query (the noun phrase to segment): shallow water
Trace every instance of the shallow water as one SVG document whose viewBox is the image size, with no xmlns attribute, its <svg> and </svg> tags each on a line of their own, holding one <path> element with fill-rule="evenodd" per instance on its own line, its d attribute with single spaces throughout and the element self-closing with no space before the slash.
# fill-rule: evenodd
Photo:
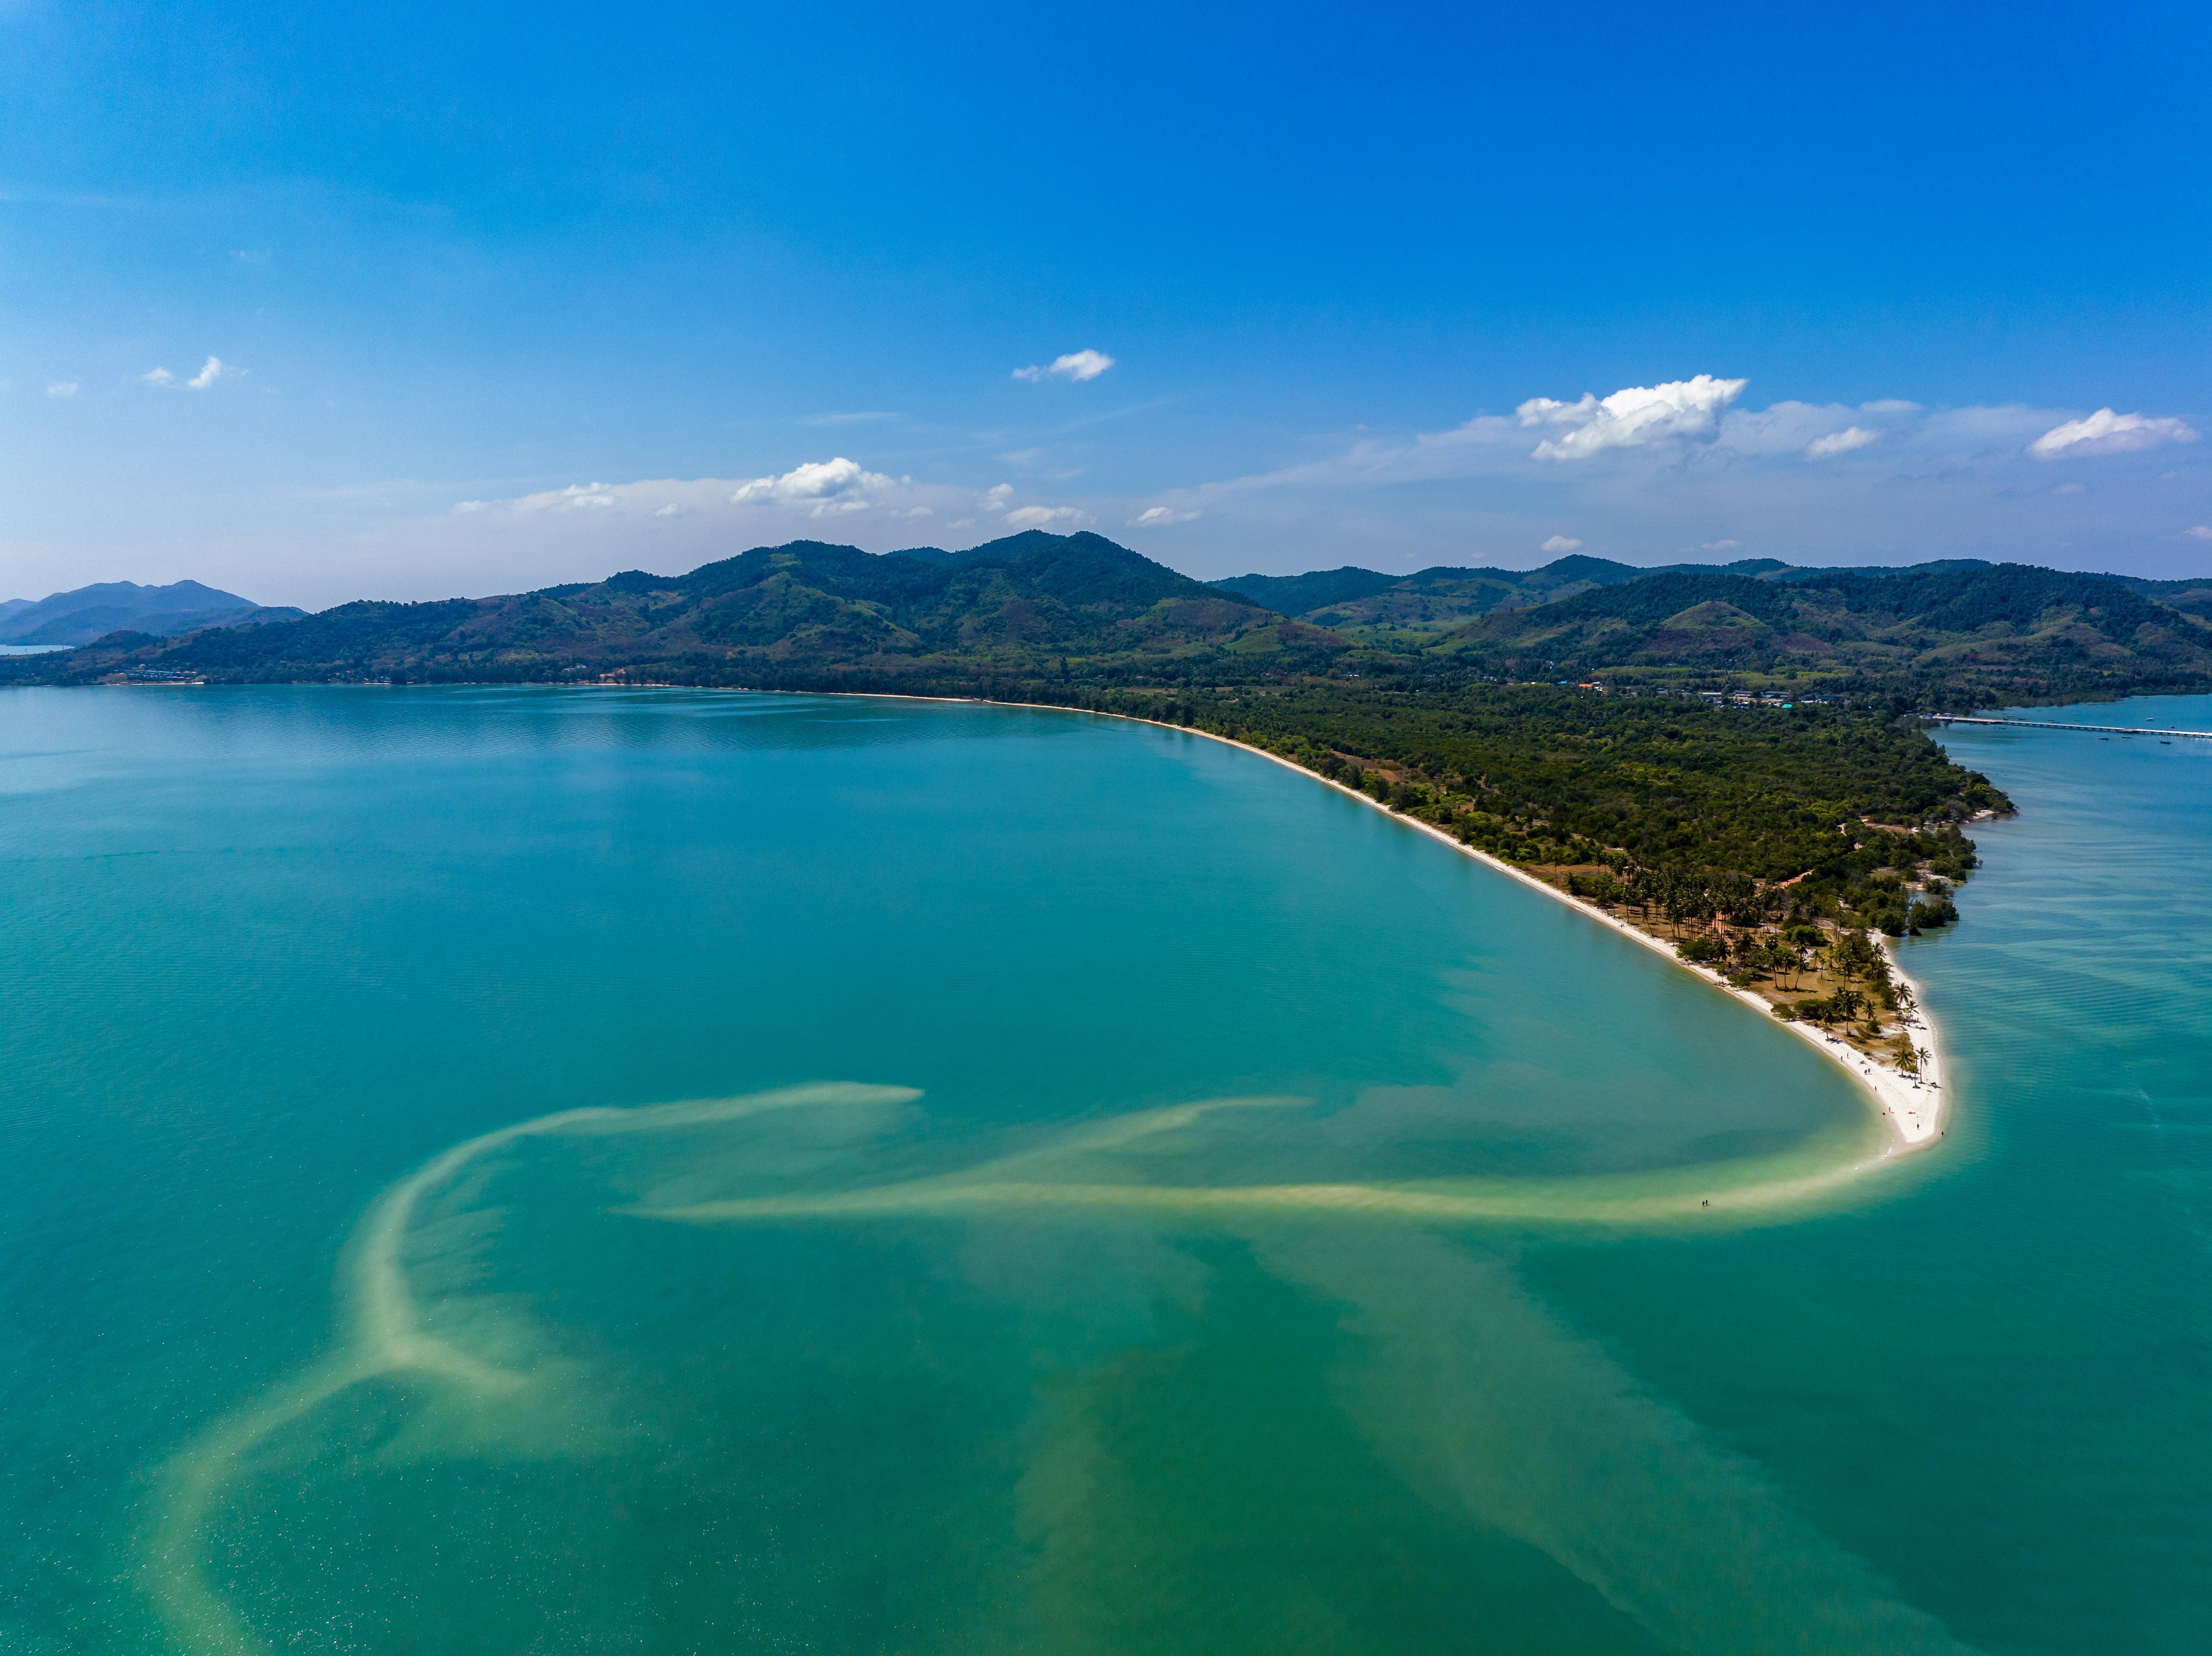
<svg viewBox="0 0 2212 1656">
<path fill-rule="evenodd" d="M 1114 720 L 985 707 L 684 692 L 259 690 L 9 693 L 0 700 L 0 1111 L 10 1152 L 0 1163 L 0 1462 L 8 1649 L 1176 1650 L 1467 1647 L 1531 1651 L 2198 1648 L 2208 1621 L 2203 1117 L 2205 888 L 2173 874 L 2205 844 L 2207 754 L 2031 731 L 1950 735 L 2025 810 L 1988 830 L 1965 927 L 1911 949 L 1959 1077 L 1951 1138 L 1900 1167 L 1845 1077 L 1806 1046 L 1639 948 L 1310 780 L 1214 743 Z"/>
</svg>

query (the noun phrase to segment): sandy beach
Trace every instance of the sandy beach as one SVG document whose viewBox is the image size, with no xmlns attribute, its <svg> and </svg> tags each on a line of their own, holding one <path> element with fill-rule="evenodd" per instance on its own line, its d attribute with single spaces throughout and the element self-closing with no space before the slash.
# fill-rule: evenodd
<svg viewBox="0 0 2212 1656">
<path fill-rule="evenodd" d="M 1890 1127 L 1893 1139 L 1885 1156 L 1926 1149 L 1942 1137 L 1945 1095 L 1941 1034 L 1927 1011 L 1917 985 L 1904 972 L 1888 938 L 1876 936 L 1876 943 L 1889 961 L 1893 978 L 1912 990 L 1916 1009 L 1899 1020 L 1927 1057 L 1917 1077 L 1877 1060 L 1816 1026 L 1797 1021 L 1782 1025 L 1827 1056 L 1859 1083 Z M 1754 1010 L 1761 1018 L 1776 1022 L 1771 1004 L 1754 992 L 1736 988 L 1717 972 L 1683 959 L 1671 944 L 1518 867 L 1463 843 L 1435 826 L 1400 814 L 1361 792 L 1314 772 L 1282 755 L 1210 731 L 1134 715 L 1050 704 L 985 701 L 982 698 L 912 695 L 883 692 L 781 692 L 785 694 L 825 694 L 937 702 L 972 702 L 1129 720 L 1220 743 L 1273 762 L 1361 804 L 1567 906 L 1646 948 Z M 649 688 L 629 683 L 607 688 Z"/>
<path fill-rule="evenodd" d="M 1942 1058 L 1939 1033 L 1923 1004 L 1919 987 L 1904 973 L 1888 938 L 1877 938 L 1897 981 L 1912 989 L 1916 1009 L 1900 1020 L 1928 1057 L 1917 1077 L 1860 1052 L 1832 1034 L 1802 1021 L 1782 1025 L 1830 1058 L 1860 1083 L 1891 1127 L 1894 1140 L 1886 1155 L 1924 1149 L 1942 1137 L 1944 1100 Z M 1400 815 L 1364 793 L 1319 774 L 1279 755 L 1201 730 L 1140 719 L 1238 748 L 1297 772 L 1549 896 L 1660 955 L 1679 968 L 1694 974 L 1775 1022 L 1771 1004 L 1755 992 L 1730 986 L 1719 973 L 1682 959 L 1672 946 L 1601 908 L 1481 850 L 1465 845 L 1434 825 Z"/>
</svg>

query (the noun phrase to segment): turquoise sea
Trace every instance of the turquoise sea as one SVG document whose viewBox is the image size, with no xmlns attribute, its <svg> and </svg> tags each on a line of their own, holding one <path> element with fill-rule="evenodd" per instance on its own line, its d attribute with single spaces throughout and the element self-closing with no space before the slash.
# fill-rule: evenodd
<svg viewBox="0 0 2212 1656">
<path fill-rule="evenodd" d="M 1281 766 L 1185 734 L 1086 716 L 961 705 L 682 692 L 278 688 L 0 693 L 0 1652 L 2192 1652 L 2212 1635 L 2212 744 L 1995 728 L 1944 736 L 2021 804 L 2018 820 L 1984 825 L 1963 926 L 1907 946 L 1954 1074 L 1949 1137 L 1901 1162 L 1842 1072 L 1792 1035 L 1572 912 Z M 2159 699 L 2062 716 L 2212 728 L 2212 701 Z"/>
</svg>

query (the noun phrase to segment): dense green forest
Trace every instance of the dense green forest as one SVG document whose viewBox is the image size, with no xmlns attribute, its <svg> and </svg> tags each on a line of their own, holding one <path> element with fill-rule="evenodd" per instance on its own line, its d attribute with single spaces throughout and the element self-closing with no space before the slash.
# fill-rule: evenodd
<svg viewBox="0 0 2212 1656">
<path fill-rule="evenodd" d="M 1427 648 L 1499 676 L 1601 673 L 1619 683 L 1656 683 L 1723 672 L 1742 682 L 1832 685 L 1839 689 L 1887 689 L 1935 707 L 2078 699 L 2147 689 L 2177 689 L 2212 682 L 2212 625 L 2108 577 L 1999 565 L 1892 572 L 1790 573 L 1789 579 L 1724 572 L 1665 572 L 1533 609 L 1492 614 L 1444 634 Z"/>
<path fill-rule="evenodd" d="M 1351 567 L 1295 577 L 1242 576 L 1214 583 L 1383 657 L 1429 667 L 1454 664 L 1478 677 L 1517 679 L 1600 676 L 1613 687 L 1746 687 L 1884 696 L 1921 709 L 2059 701 L 2212 685 L 2212 579 L 2155 581 L 1959 560 L 1898 569 L 1798 568 L 1771 559 L 1647 570 L 1585 556 L 1568 556 L 1534 572 L 1435 567 L 1401 578 Z"/>
<path fill-rule="evenodd" d="M 1470 685 L 1423 692 L 1307 687 L 1073 693 L 1056 700 L 1208 731 L 1279 755 L 1509 862 L 1560 869 L 1601 864 L 1623 876 L 1666 878 L 1692 914 L 1768 914 L 1785 882 L 1799 909 L 1904 931 L 1914 870 L 1955 885 L 1975 864 L 1961 825 L 1980 813 L 2009 811 L 2010 802 L 1982 775 L 1957 767 L 1915 723 L 1841 707 L 1741 709 L 1660 698 L 1615 700 L 1553 687 Z"/>
<path fill-rule="evenodd" d="M 1210 583 L 1289 616 L 1357 634 L 1380 629 L 1395 635 L 1413 628 L 1446 627 L 1490 611 L 1555 602 L 1599 587 L 1638 579 L 1653 572 L 1603 559 L 1570 555 L 1535 570 L 1520 573 L 1492 567 L 1432 567 L 1401 578 L 1352 567 L 1287 577 L 1249 574 Z M 1761 562 L 1759 568 L 1782 567 Z"/>
<path fill-rule="evenodd" d="M 1556 686 L 1473 684 L 1414 690 L 1311 685 L 1060 692 L 1066 702 L 1205 731 L 1271 752 L 1522 870 L 1673 943 L 1684 958 L 1765 998 L 1778 1016 L 1824 1024 L 1846 1041 L 1912 1074 L 1924 1059 L 1904 1021 L 1912 998 L 1869 937 L 1939 929 L 1960 918 L 1953 895 L 1979 860 L 1963 824 L 2012 806 L 1984 776 L 1954 765 L 1914 719 L 1837 706 L 1737 707 L 1667 697 L 1613 698 Z"/>
</svg>

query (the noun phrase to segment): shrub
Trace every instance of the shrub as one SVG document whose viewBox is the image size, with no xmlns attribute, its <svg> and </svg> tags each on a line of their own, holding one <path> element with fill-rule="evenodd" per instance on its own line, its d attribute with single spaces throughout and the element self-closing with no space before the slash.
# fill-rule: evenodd
<svg viewBox="0 0 2212 1656">
<path fill-rule="evenodd" d="M 1947 897 L 1938 896 L 1933 900 L 1915 902 L 1908 912 L 1907 920 L 1913 930 L 1936 929 L 1954 923 L 1958 918 L 1957 907 Z"/>
<path fill-rule="evenodd" d="M 1587 877 L 1570 874 L 1567 885 L 1571 895 L 1605 905 L 1616 905 L 1626 900 L 1627 893 L 1612 877 L 1602 875 Z"/>
</svg>

